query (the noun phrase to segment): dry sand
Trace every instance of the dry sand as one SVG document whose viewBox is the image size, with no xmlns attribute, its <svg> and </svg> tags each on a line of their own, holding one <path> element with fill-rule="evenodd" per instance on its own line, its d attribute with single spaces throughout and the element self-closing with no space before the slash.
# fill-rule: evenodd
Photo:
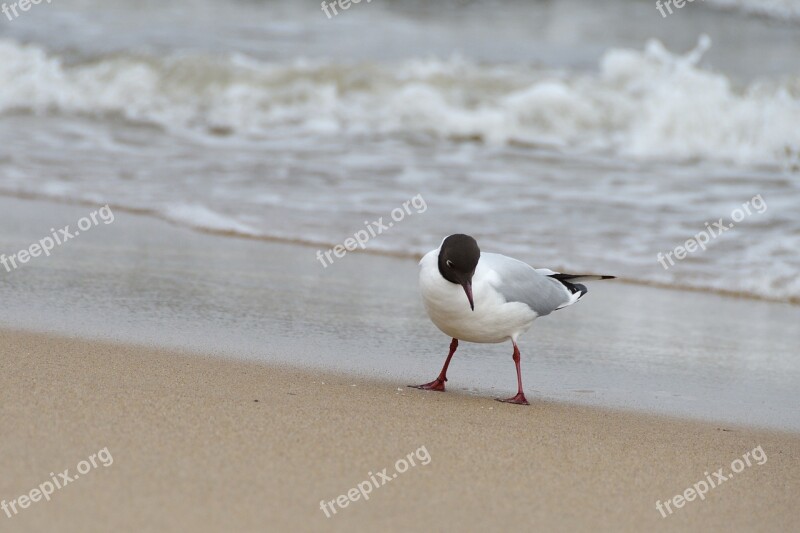
<svg viewBox="0 0 800 533">
<path fill-rule="evenodd" d="M 114 344 L 4 331 L 0 351 L 0 499 L 14 500 L 68 467 L 73 474 L 79 462 L 107 446 L 114 463 L 94 470 L 12 517 L 0 514 L 1 531 L 296 531 L 415 530 L 456 531 L 545 530 L 797 531 L 800 526 L 796 505 L 800 484 L 800 435 L 701 423 L 637 414 L 533 400 L 528 408 L 497 403 L 489 398 L 408 390 L 400 383 L 372 383 L 359 379 Z M 703 473 L 724 467 L 759 445 L 769 459 L 762 465 L 754 465 L 663 519 L 654 502 L 669 499 L 705 477 Z M 428 465 L 419 464 L 328 519 L 320 509 L 320 500 L 332 500 L 384 468 L 392 474 L 397 460 L 424 446 L 431 458 Z"/>
</svg>

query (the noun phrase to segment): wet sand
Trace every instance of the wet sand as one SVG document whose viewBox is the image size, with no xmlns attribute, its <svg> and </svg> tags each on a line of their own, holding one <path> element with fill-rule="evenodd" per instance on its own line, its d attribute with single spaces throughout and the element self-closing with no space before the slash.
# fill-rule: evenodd
<svg viewBox="0 0 800 533">
<path fill-rule="evenodd" d="M 2 327 L 190 351 L 222 357 L 338 372 L 388 384 L 431 381 L 441 367 L 450 341 L 427 319 L 418 294 L 416 260 L 353 252 L 324 269 L 316 259 L 313 247 L 204 234 L 139 215 L 115 210 L 115 222 L 93 228 L 55 249 L 50 257 L 38 257 L 10 273 L 0 269 L 0 299 L 3 303 Z M 622 409 L 800 432 L 800 361 L 795 354 L 800 342 L 800 306 L 695 292 L 661 289 L 612 281 L 592 283 L 580 304 L 539 319 L 521 341 L 523 381 L 529 398 Z M 72 224 L 99 206 L 0 198 L 0 251 L 10 254 L 49 234 L 49 228 Z M 481 397 L 511 396 L 515 391 L 516 378 L 509 345 L 462 344 L 451 365 L 449 388 Z"/>
</svg>

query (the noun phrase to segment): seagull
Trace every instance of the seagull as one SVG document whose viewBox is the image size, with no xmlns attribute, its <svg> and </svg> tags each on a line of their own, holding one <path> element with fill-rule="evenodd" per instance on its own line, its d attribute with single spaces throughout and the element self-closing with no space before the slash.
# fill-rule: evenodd
<svg viewBox="0 0 800 533">
<path fill-rule="evenodd" d="M 427 253 L 421 260 L 419 281 L 424 306 L 432 322 L 445 334 L 452 338 L 448 355 L 439 376 L 432 382 L 412 387 L 424 390 L 445 391 L 447 369 L 460 340 L 477 343 L 499 343 L 511 340 L 513 347 L 513 359 L 516 368 L 518 391 L 515 396 L 498 401 L 529 406 L 523 391 L 520 366 L 520 353 L 517 343 L 518 337 L 530 328 L 535 319 L 576 303 L 587 293 L 587 288 L 578 281 L 615 279 L 611 276 L 563 274 L 547 269 L 537 269 L 519 260 L 496 253 L 482 253 L 475 239 L 469 235 L 455 234 L 446 237 L 438 248 Z"/>
</svg>

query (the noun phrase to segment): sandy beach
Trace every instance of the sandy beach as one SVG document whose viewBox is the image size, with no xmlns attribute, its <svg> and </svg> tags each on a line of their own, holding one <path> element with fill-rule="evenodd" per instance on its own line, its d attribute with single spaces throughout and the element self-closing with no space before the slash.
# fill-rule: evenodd
<svg viewBox="0 0 800 533">
<path fill-rule="evenodd" d="M 535 530 L 696 531 L 792 531 L 799 527 L 794 505 L 800 484 L 800 436 L 535 400 L 528 409 L 457 393 L 429 393 L 348 377 L 61 337 L 3 331 L 0 352 L 0 400 L 2 419 L 0 498 L 10 500 L 37 487 L 53 473 L 69 468 L 106 447 L 114 462 L 97 468 L 12 517 L 0 516 L 3 531 L 327 531 L 432 529 L 438 531 L 499 531 L 525 526 Z M 728 471 L 731 463 L 759 445 L 767 458 L 680 508 L 663 518 L 656 507 L 721 467 Z M 428 451 L 428 465 L 419 462 L 395 479 L 326 518 L 319 501 L 334 500 L 384 468 L 393 473 L 396 461 L 423 447 Z"/>
<path fill-rule="evenodd" d="M 414 261 L 365 253 L 346 258 L 332 275 L 313 261 L 313 247 L 209 235 L 120 210 L 113 221 L 6 275 L 0 289 L 5 311 L 0 352 L 0 467 L 0 522 L 3 531 L 232 531 L 473 530 L 506 530 L 524 525 L 543 530 L 729 530 L 793 530 L 799 525 L 793 504 L 800 487 L 800 440 L 795 409 L 797 367 L 790 355 L 796 343 L 796 306 L 624 284 L 598 285 L 590 300 L 559 321 L 543 322 L 523 345 L 523 365 L 532 405 L 527 408 L 493 402 L 513 389 L 513 366 L 503 346 L 465 346 L 453 362 L 447 394 L 410 390 L 404 385 L 429 379 L 439 369 L 446 341 L 425 318 L 416 293 Z M 87 212 L 88 206 L 2 198 L 0 241 L 10 251 L 36 240 L 40 226 L 63 225 Z M 747 455 L 752 464 L 699 499 L 666 509 L 663 504 Z M 82 470 L 87 473 L 42 499 L 43 483 Z M 691 327 L 722 305 L 727 312 L 693 333 Z M 582 335 L 562 341 L 577 324 Z M 356 488 L 372 486 L 365 501 Z"/>
</svg>

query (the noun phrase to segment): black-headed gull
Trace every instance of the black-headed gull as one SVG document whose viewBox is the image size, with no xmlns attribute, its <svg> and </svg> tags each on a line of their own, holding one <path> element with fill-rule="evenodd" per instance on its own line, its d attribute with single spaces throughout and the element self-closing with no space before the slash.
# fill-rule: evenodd
<svg viewBox="0 0 800 533">
<path fill-rule="evenodd" d="M 513 358 L 516 367 L 518 392 L 514 397 L 499 401 L 516 404 L 529 405 L 523 391 L 520 367 L 520 354 L 517 344 L 518 337 L 530 328 L 535 319 L 575 303 L 587 292 L 586 287 L 575 282 L 590 280 L 613 279 L 613 276 L 578 275 L 562 274 L 546 269 L 536 269 L 521 261 L 499 254 L 481 252 L 475 239 L 468 235 L 456 234 L 445 238 L 440 247 L 426 254 L 420 261 L 420 287 L 426 311 L 435 325 L 452 339 L 448 356 L 439 375 L 434 381 L 415 387 L 424 390 L 444 391 L 448 366 L 460 340 L 478 343 L 499 343 L 510 339 L 514 347 Z"/>
</svg>

